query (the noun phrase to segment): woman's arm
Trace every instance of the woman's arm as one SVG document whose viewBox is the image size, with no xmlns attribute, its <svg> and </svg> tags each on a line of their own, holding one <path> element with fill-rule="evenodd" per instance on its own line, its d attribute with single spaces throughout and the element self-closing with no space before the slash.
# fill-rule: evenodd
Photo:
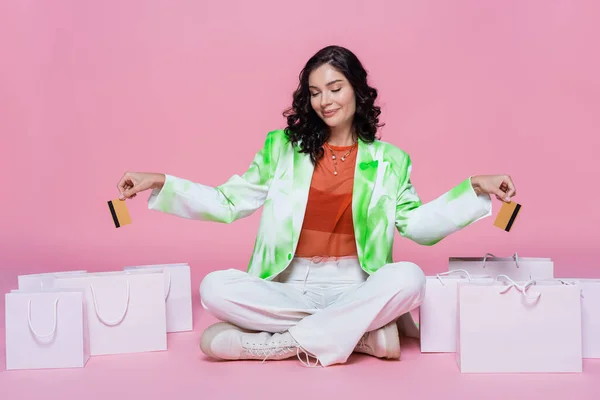
<svg viewBox="0 0 600 400">
<path fill-rule="evenodd" d="M 420 244 L 429 246 L 437 243 L 447 236 L 483 218 L 490 216 L 492 211 L 492 203 L 489 195 L 485 193 L 476 194 L 470 177 L 439 197 L 425 204 L 421 202 L 410 180 L 412 165 L 409 157 L 406 153 L 401 163 L 401 180 L 397 196 L 396 215 L 396 227 L 401 235 Z"/>
<path fill-rule="evenodd" d="M 264 204 L 278 159 L 280 140 L 276 137 L 274 132 L 269 132 L 262 148 L 255 156 L 248 169 L 241 175 L 234 175 L 226 182 L 221 185 L 213 187 L 165 174 L 164 183 L 161 188 L 154 188 L 148 200 L 148 209 L 164 212 L 184 218 L 226 223 L 230 223 L 236 220 L 250 215 Z"/>
</svg>

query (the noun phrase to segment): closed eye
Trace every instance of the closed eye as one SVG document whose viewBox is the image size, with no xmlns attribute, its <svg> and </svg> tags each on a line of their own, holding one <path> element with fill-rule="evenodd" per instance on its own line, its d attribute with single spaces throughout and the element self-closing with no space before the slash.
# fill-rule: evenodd
<svg viewBox="0 0 600 400">
<path fill-rule="evenodd" d="M 340 91 L 342 89 L 340 88 L 332 90 L 331 91 L 336 93 Z M 315 96 L 319 95 L 319 92 L 315 93 L 311 93 L 311 97 L 315 97 Z"/>
</svg>

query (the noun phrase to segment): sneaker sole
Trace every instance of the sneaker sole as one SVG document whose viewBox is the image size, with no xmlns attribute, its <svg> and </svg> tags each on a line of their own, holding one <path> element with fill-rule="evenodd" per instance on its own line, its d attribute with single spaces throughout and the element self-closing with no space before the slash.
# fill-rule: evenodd
<svg viewBox="0 0 600 400">
<path fill-rule="evenodd" d="M 386 353 L 385 358 L 394 359 L 399 359 L 401 355 L 401 348 L 399 342 L 399 334 L 397 326 L 395 322 L 389 324 L 384 328 L 383 332 L 385 337 L 386 347 Z"/>
<path fill-rule="evenodd" d="M 217 359 L 222 359 L 213 354 L 210 347 L 212 341 L 217 335 L 226 330 L 234 329 L 239 330 L 241 329 L 230 323 L 224 322 L 220 322 L 212 325 L 207 328 L 203 333 L 201 337 L 200 344 L 200 348 L 203 353 L 208 356 Z"/>
</svg>

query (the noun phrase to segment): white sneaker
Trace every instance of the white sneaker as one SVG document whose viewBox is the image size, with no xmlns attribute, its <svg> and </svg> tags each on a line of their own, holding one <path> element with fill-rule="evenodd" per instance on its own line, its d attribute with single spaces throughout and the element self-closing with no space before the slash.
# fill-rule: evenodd
<svg viewBox="0 0 600 400">
<path fill-rule="evenodd" d="M 210 357 L 223 360 L 260 360 L 264 361 L 268 359 L 276 360 L 280 360 L 296 356 L 304 363 L 299 354 L 306 353 L 294 339 L 289 332 L 271 334 L 266 332 L 255 332 L 243 329 L 227 322 L 221 322 L 208 327 L 204 332 L 200 341 L 200 347 L 204 354 Z"/>
<path fill-rule="evenodd" d="M 395 320 L 374 331 L 368 332 L 363 335 L 355 348 L 355 352 L 371 355 L 378 358 L 399 359 L 401 353 L 398 329 Z"/>
</svg>

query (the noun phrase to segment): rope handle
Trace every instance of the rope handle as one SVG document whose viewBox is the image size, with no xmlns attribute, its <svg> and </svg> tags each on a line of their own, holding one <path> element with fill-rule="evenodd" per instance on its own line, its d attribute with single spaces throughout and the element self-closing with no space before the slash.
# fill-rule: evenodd
<svg viewBox="0 0 600 400">
<path fill-rule="evenodd" d="M 130 302 L 130 284 L 128 279 L 126 282 L 126 303 L 125 308 L 123 312 L 120 317 L 112 321 L 109 321 L 101 317 L 100 314 L 96 296 L 94 289 L 92 284 L 89 285 L 90 287 L 93 299 L 94 307 L 96 315 L 100 321 L 104 324 L 108 326 L 115 326 L 121 323 L 124 319 L 128 310 Z"/>
<path fill-rule="evenodd" d="M 483 258 L 482 264 L 482 268 L 485 268 L 488 257 L 491 258 L 497 258 L 494 254 L 490 253 L 486 253 Z M 514 261 L 516 266 L 519 270 L 520 267 L 519 262 L 519 257 L 517 252 L 515 252 L 511 257 Z M 529 271 L 529 279 L 532 280 L 533 278 L 531 274 L 531 271 Z"/>
<path fill-rule="evenodd" d="M 495 254 L 490 253 L 486 253 L 483 258 L 482 265 L 483 268 L 485 268 L 488 258 L 492 259 L 495 258 L 499 258 L 494 255 Z M 520 268 L 519 261 L 519 257 L 517 253 L 515 252 L 511 257 L 515 262 L 516 267 L 519 268 Z"/>
<path fill-rule="evenodd" d="M 499 278 L 504 278 L 510 282 L 509 284 L 499 291 L 499 294 L 504 294 L 513 287 L 519 291 L 527 300 L 531 300 L 536 301 L 540 298 L 541 292 L 536 293 L 533 298 L 528 296 L 527 292 L 530 286 L 535 284 L 535 280 L 529 280 L 522 286 L 519 285 L 506 275 L 498 275 L 495 280 L 497 282 Z"/>
<path fill-rule="evenodd" d="M 577 285 L 576 283 L 565 281 L 561 279 L 558 281 L 564 285 Z M 581 298 L 585 298 L 584 294 L 583 293 L 583 288 L 581 288 L 580 291 L 580 296 Z"/>
<path fill-rule="evenodd" d="M 42 339 L 47 338 L 52 336 L 56 333 L 57 327 L 57 309 L 58 305 L 59 297 L 57 297 L 54 302 L 53 321 L 53 328 L 51 332 L 47 335 L 43 335 L 37 332 L 33 327 L 31 315 L 31 309 L 32 301 L 31 298 L 28 302 L 28 324 L 31 331 L 36 337 Z"/>
<path fill-rule="evenodd" d="M 458 272 L 460 272 L 464 273 L 469 281 L 470 283 L 472 280 L 472 278 L 468 271 L 467 271 L 463 269 L 455 269 L 457 270 L 453 270 L 441 273 L 436 274 L 437 279 L 439 280 L 442 285 L 442 286 L 446 286 L 442 279 L 441 280 L 441 276 L 445 276 L 448 275 Z"/>
</svg>

